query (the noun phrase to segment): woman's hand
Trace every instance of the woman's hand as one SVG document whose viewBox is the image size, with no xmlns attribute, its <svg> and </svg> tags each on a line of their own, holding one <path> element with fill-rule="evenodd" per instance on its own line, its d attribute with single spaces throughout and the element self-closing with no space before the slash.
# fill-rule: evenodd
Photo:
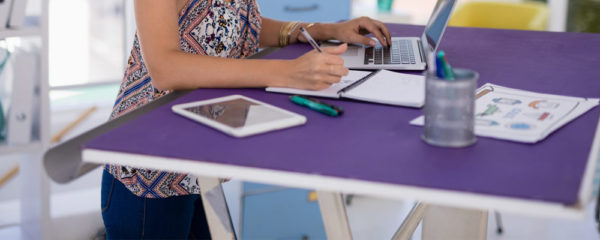
<svg viewBox="0 0 600 240">
<path fill-rule="evenodd" d="M 376 42 L 370 37 L 364 35 L 371 33 L 376 37 L 383 46 L 387 46 L 391 44 L 391 35 L 389 30 L 385 24 L 379 21 L 366 17 L 362 17 L 335 24 L 333 24 L 333 38 L 343 42 L 352 43 L 357 43 L 366 45 L 375 46 Z"/>
<path fill-rule="evenodd" d="M 379 21 L 366 17 L 362 17 L 339 23 L 329 24 L 318 24 L 308 30 L 316 40 L 329 40 L 334 39 L 342 42 L 362 44 L 375 47 L 376 43 L 371 37 L 364 36 L 370 33 L 374 35 L 379 40 L 383 46 L 389 46 L 391 43 L 391 35 L 389 30 L 386 25 Z M 298 40 L 302 42 L 308 42 L 301 34 L 298 36 Z"/>
<path fill-rule="evenodd" d="M 341 77 L 348 74 L 348 69 L 343 64 L 343 60 L 339 55 L 345 52 L 347 48 L 347 44 L 343 44 L 336 47 L 330 47 L 322 48 L 322 54 L 315 50 L 309 52 L 293 60 L 288 62 L 285 71 L 287 73 L 287 80 L 284 87 L 314 90 L 319 90 L 324 89 L 341 80 Z"/>
</svg>

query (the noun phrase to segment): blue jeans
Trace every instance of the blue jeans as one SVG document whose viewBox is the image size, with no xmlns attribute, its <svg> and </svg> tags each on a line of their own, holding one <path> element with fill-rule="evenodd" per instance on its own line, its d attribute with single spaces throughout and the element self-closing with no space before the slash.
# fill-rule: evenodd
<svg viewBox="0 0 600 240">
<path fill-rule="evenodd" d="M 102 215 L 106 230 L 107 239 L 210 239 L 209 231 L 201 199 L 198 194 L 157 199 L 145 198 L 139 197 L 130 192 L 123 184 L 106 171 L 104 171 L 102 179 L 101 204 L 102 210 Z"/>
</svg>

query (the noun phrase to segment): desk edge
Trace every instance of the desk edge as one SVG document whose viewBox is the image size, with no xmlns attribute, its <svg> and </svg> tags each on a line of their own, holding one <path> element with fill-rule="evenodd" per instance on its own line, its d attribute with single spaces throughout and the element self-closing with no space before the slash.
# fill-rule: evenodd
<svg viewBox="0 0 600 240">
<path fill-rule="evenodd" d="M 501 211 L 550 217 L 554 217 L 570 219 L 583 219 L 585 206 L 578 204 L 571 206 L 566 206 L 560 203 L 489 195 L 474 193 L 383 183 L 310 174 L 291 172 L 204 162 L 137 154 L 115 152 L 88 148 L 83 150 L 82 158 L 84 162 L 103 164 L 106 163 L 145 168 L 151 168 L 177 172 L 186 172 L 198 175 L 225 178 L 234 177 L 239 180 L 257 182 L 269 184 L 278 184 L 293 187 L 310 189 L 319 186 L 319 190 L 342 192 L 352 194 L 357 194 L 395 199 L 413 199 L 434 204 L 473 209 L 495 209 Z M 167 163 L 164 159 L 169 159 Z"/>
</svg>

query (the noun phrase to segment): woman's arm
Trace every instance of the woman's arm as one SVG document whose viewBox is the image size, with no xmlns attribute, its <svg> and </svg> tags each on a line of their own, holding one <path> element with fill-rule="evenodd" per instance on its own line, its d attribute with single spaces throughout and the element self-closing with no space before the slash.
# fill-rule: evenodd
<svg viewBox="0 0 600 240">
<path fill-rule="evenodd" d="M 388 28 L 382 22 L 365 17 L 362 17 L 339 23 L 316 23 L 307 30 L 312 37 L 316 40 L 330 40 L 334 39 L 350 43 L 357 43 L 374 46 L 376 44 L 373 39 L 364 35 L 371 33 L 385 46 L 391 43 L 391 36 Z M 259 39 L 261 47 L 278 46 L 279 42 L 279 34 L 284 22 L 264 17 L 262 19 L 262 28 Z M 303 23 L 290 33 L 290 43 L 301 42 L 308 42 L 299 32 L 299 27 L 302 26 L 306 27 L 310 23 Z"/>
<path fill-rule="evenodd" d="M 201 87 L 255 87 L 276 86 L 309 89 L 323 89 L 335 82 L 339 82 L 342 76 L 347 74 L 348 70 L 343 65 L 343 60 L 338 55 L 345 51 L 345 46 L 324 49 L 324 54 L 312 51 L 294 60 L 268 60 L 230 59 L 192 54 L 180 50 L 180 38 L 178 30 L 178 11 L 176 1 L 154 0 L 135 0 L 135 11 L 137 27 L 143 57 L 151 77 L 153 86 L 161 90 L 174 89 L 193 89 Z"/>
<path fill-rule="evenodd" d="M 279 47 L 279 37 L 280 31 L 282 27 L 286 22 L 276 20 L 264 17 L 262 17 L 262 25 L 259 40 L 262 47 Z M 334 38 L 330 33 L 330 26 L 327 24 L 316 23 L 307 30 L 315 40 L 329 40 Z M 300 37 L 299 30 L 300 27 L 305 27 L 310 23 L 301 23 L 291 34 L 290 40 L 290 44 L 300 41 L 301 42 L 306 42 L 306 38 Z"/>
</svg>

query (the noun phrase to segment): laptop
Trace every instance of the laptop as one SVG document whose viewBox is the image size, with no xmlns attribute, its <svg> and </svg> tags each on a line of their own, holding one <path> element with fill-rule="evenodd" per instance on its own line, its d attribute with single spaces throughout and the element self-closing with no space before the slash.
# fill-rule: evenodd
<svg viewBox="0 0 600 240">
<path fill-rule="evenodd" d="M 355 45 L 350 45 L 347 51 L 341 55 L 344 60 L 344 65 L 349 68 L 354 69 L 380 69 L 403 70 L 423 70 L 426 68 L 428 55 L 435 53 L 445 30 L 450 16 L 456 0 L 438 0 L 426 27 L 420 38 L 416 37 L 391 37 L 392 46 L 385 48 L 377 41 L 376 47 L 370 47 Z"/>
</svg>

